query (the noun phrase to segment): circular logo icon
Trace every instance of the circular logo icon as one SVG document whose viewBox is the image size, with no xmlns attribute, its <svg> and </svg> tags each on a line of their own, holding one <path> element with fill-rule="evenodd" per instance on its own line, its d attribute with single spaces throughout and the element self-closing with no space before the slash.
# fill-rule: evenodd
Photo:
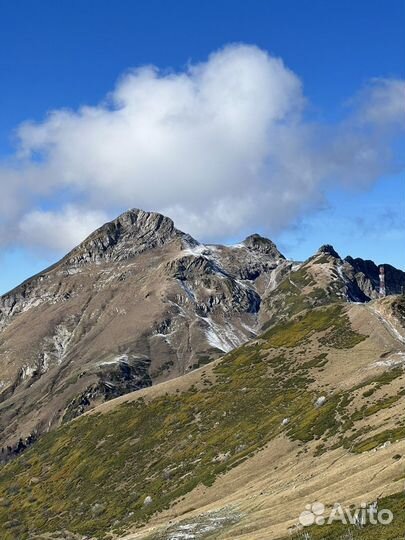
<svg viewBox="0 0 405 540">
<path fill-rule="evenodd" d="M 320 502 L 316 502 L 312 504 L 307 504 L 304 511 L 300 514 L 299 519 L 300 524 L 306 527 L 316 524 L 318 525 L 322 525 L 326 522 L 323 514 L 325 510 L 325 506 Z"/>
</svg>

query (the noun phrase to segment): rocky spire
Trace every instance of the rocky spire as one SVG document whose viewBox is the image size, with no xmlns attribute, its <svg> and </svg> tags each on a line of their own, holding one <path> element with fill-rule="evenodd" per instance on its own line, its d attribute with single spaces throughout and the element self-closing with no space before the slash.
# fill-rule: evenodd
<svg viewBox="0 0 405 540">
<path fill-rule="evenodd" d="M 269 255 L 270 256 L 275 259 L 286 259 L 279 251 L 276 246 L 271 240 L 260 235 L 256 233 L 249 236 L 242 242 L 248 249 Z"/>
<path fill-rule="evenodd" d="M 318 250 L 317 254 L 326 254 L 338 259 L 340 259 L 341 258 L 339 254 L 337 253 L 332 245 L 328 244 L 323 244 Z"/>
</svg>

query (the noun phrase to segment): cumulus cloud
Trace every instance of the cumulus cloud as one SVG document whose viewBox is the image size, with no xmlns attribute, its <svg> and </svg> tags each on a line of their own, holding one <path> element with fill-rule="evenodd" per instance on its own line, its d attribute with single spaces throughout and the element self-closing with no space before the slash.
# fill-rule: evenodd
<svg viewBox="0 0 405 540">
<path fill-rule="evenodd" d="M 345 182 L 355 186 L 367 185 L 392 166 L 390 144 L 403 125 L 398 119 L 404 108 L 405 85 L 403 81 L 373 80 L 355 102 L 353 112 L 337 126 L 314 125 L 305 118 L 306 103 L 300 79 L 277 58 L 254 46 L 238 44 L 228 46 L 212 54 L 206 62 L 188 65 L 182 72 L 160 72 L 156 67 L 148 66 L 127 72 L 103 103 L 74 110 L 53 110 L 42 122 L 22 124 L 17 130 L 17 147 L 15 156 L 0 169 L 0 182 L 6 184 L 7 199 L 1 225 L 16 225 L 18 242 L 64 249 L 72 246 L 109 216 L 113 217 L 117 209 L 136 207 L 164 212 L 174 218 L 178 226 L 204 240 L 214 240 L 260 228 L 271 234 L 289 225 L 306 211 L 323 203 L 323 190 L 332 182 Z M 64 201 L 60 210 L 40 210 L 41 202 L 56 199 Z M 0 241 L 6 242 L 8 235 L 0 235 Z"/>
</svg>

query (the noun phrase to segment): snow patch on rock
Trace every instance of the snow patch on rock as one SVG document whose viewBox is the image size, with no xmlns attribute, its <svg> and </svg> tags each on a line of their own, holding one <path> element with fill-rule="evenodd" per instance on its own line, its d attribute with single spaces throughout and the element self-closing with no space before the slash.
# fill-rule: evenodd
<svg viewBox="0 0 405 540">
<path fill-rule="evenodd" d="M 211 346 L 219 349 L 226 353 L 227 353 L 246 342 L 248 338 L 244 336 L 234 327 L 228 322 L 221 325 L 214 322 L 209 316 L 205 318 L 200 318 L 205 322 L 208 327 L 206 330 L 206 334 L 207 340 Z"/>
<path fill-rule="evenodd" d="M 389 358 L 379 360 L 374 363 L 371 367 L 378 367 L 389 368 L 389 369 L 401 366 L 405 366 L 405 352 L 397 352 L 388 357 Z"/>
<path fill-rule="evenodd" d="M 399 341 L 404 344 L 405 344 L 405 336 L 402 335 L 394 325 L 392 321 L 378 309 L 374 306 L 369 305 L 368 307 L 377 317 L 384 325 L 392 336 Z"/>
</svg>

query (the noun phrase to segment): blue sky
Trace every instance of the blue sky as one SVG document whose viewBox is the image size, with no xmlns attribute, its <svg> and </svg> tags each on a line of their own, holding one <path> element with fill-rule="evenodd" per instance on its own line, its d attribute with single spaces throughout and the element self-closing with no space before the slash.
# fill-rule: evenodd
<svg viewBox="0 0 405 540">
<path fill-rule="evenodd" d="M 69 0 L 32 2 L 28 0 L 1 1 L 0 42 L 2 82 L 0 86 L 0 155 L 6 172 L 0 178 L 4 188 L 14 183 L 22 186 L 9 194 L 10 200 L 28 198 L 25 205 L 0 222 L 3 233 L 0 279 L 0 294 L 63 255 L 64 246 L 56 241 L 41 243 L 52 218 L 60 211 L 65 224 L 73 223 L 85 208 L 88 227 L 129 207 L 146 205 L 150 209 L 169 209 L 181 224 L 189 224 L 202 241 L 230 241 L 255 230 L 271 236 L 290 258 L 303 259 L 324 243 L 332 243 L 342 255 L 350 254 L 405 267 L 405 190 L 402 166 L 394 161 L 388 165 L 374 162 L 350 183 L 350 159 L 345 167 L 323 173 L 330 150 L 326 151 L 319 176 L 330 174 L 334 179 L 320 180 L 309 190 L 306 201 L 295 202 L 283 220 L 280 216 L 267 220 L 264 209 L 262 221 L 251 219 L 248 210 L 244 220 L 236 218 L 222 229 L 203 232 L 207 215 L 188 193 L 179 209 L 171 199 L 154 198 L 151 194 L 127 188 L 107 207 L 88 191 L 101 189 L 94 179 L 86 179 L 87 193 L 77 179 L 71 185 L 65 180 L 56 186 L 54 166 L 32 176 L 32 164 L 48 158 L 55 144 L 46 121 L 48 110 L 77 110 L 84 105 L 97 107 L 131 68 L 152 64 L 161 70 L 159 77 L 172 73 L 187 73 L 193 85 L 198 84 L 186 67 L 204 62 L 212 69 L 228 56 L 210 67 L 209 55 L 232 43 L 253 44 L 257 49 L 252 58 L 272 70 L 275 64 L 260 57 L 258 51 L 280 58 L 302 86 L 301 92 L 284 71 L 276 81 L 291 96 L 288 115 L 304 98 L 305 110 L 301 113 L 300 130 L 305 138 L 314 127 L 339 132 L 330 136 L 333 148 L 340 147 L 344 126 L 353 124 L 352 104 L 374 79 L 395 80 L 404 78 L 405 54 L 405 3 L 401 0 L 335 0 L 271 0 L 265 1 L 209 0 L 143 1 Z M 376 144 L 384 148 L 403 149 L 403 133 L 387 136 L 385 126 Z M 15 163 L 16 146 L 22 148 L 21 139 L 29 147 L 31 163 Z M 47 128 L 20 133 L 17 129 L 29 120 Z M 198 195 L 200 201 L 216 194 L 217 186 L 214 182 Z M 272 182 L 271 169 L 266 169 L 268 178 L 256 179 L 259 186 Z M 48 146 L 35 147 L 39 136 L 46 137 Z M 87 231 L 84 223 L 71 238 L 78 238 Z M 233 171 L 232 156 L 226 155 L 227 171 Z M 365 136 L 365 144 L 375 144 L 375 134 Z M 43 179 L 42 189 L 26 187 Z M 251 52 L 239 49 L 237 58 L 249 56 Z M 25 223 L 24 234 L 16 232 L 22 219 Z M 39 222 L 42 227 L 36 236 L 30 232 Z M 173 189 L 184 191 L 174 178 Z M 66 210 L 66 205 L 78 205 L 78 210 Z M 289 160 L 295 155 L 289 146 Z M 43 213 L 54 212 L 44 220 Z M 338 173 L 348 178 L 336 179 Z M 229 188 L 238 191 L 239 184 Z M 286 164 L 277 164 L 277 171 Z"/>
</svg>

